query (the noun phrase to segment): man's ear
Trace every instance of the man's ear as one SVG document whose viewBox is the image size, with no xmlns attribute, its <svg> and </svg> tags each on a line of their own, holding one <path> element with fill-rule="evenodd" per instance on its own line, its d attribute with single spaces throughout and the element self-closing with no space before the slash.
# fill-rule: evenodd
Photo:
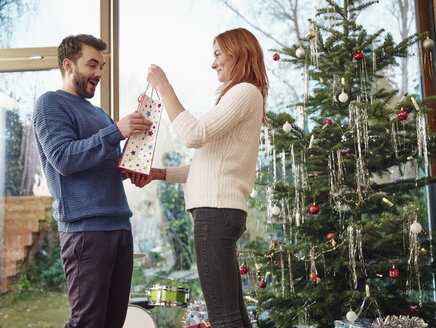
<svg viewBox="0 0 436 328">
<path fill-rule="evenodd" d="M 73 70 L 73 63 L 70 59 L 66 58 L 63 61 L 63 66 L 64 70 L 70 74 L 72 74 Z"/>
</svg>

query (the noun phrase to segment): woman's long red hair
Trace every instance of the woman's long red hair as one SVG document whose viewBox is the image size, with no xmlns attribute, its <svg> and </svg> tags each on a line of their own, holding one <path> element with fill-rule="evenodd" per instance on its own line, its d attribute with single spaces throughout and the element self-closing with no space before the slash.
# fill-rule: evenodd
<svg viewBox="0 0 436 328">
<path fill-rule="evenodd" d="M 268 125 L 265 109 L 265 104 L 269 86 L 264 61 L 263 51 L 257 39 L 252 33 L 245 29 L 241 28 L 237 28 L 222 33 L 215 37 L 214 42 L 218 42 L 222 52 L 233 57 L 234 61 L 229 73 L 228 80 L 229 82 L 221 92 L 217 101 L 217 104 L 224 94 L 235 85 L 244 82 L 250 83 L 258 87 L 262 94 L 264 102 L 263 107 L 263 124 Z"/>
</svg>

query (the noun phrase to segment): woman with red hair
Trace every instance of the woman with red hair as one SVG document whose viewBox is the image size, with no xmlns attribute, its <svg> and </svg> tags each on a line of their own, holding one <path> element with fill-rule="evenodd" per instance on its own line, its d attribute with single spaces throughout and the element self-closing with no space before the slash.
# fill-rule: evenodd
<svg viewBox="0 0 436 328">
<path fill-rule="evenodd" d="M 242 28 L 230 30 L 216 36 L 213 43 L 214 59 L 212 68 L 216 70 L 218 79 L 222 84 L 218 90 L 219 96 L 214 107 L 198 119 L 189 113 L 181 104 L 162 69 L 154 64 L 150 66 L 147 79 L 150 85 L 159 92 L 170 120 L 178 136 L 187 148 L 195 148 L 194 157 L 190 165 L 173 168 L 160 169 L 152 168 L 149 176 L 132 176 L 132 180 L 138 186 L 143 186 L 153 180 L 163 180 L 174 183 L 186 183 L 185 190 L 186 209 L 192 214 L 194 222 L 194 237 L 199 277 L 208 312 L 210 322 L 213 328 L 252 327 L 244 304 L 239 269 L 236 254 L 236 243 L 246 229 L 247 208 L 247 199 L 253 187 L 260 139 L 261 125 L 267 123 L 265 112 L 265 101 L 268 89 L 268 80 L 265 69 L 263 53 L 258 41 L 252 33 Z"/>
</svg>

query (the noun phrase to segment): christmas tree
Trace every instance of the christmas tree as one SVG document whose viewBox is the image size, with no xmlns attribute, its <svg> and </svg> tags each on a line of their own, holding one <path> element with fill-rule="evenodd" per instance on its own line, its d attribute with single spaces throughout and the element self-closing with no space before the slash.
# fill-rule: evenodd
<svg viewBox="0 0 436 328">
<path fill-rule="evenodd" d="M 287 328 L 298 325 L 312 325 L 316 327 L 332 327 L 335 320 L 363 318 L 379 319 L 402 315 L 421 318 L 431 327 L 436 327 L 433 276 L 435 268 L 431 253 L 433 240 L 425 224 L 427 209 L 425 186 L 436 180 L 427 173 L 436 145 L 426 126 L 426 114 L 432 110 L 427 105 L 436 99 L 420 99 L 419 95 L 398 95 L 398 91 L 384 88 L 383 71 L 396 65 L 399 58 L 407 56 L 411 46 L 425 39 L 425 34 L 415 34 L 396 44 L 390 34 L 382 30 L 370 34 L 356 22 L 357 14 L 378 1 L 359 1 L 345 0 L 341 3 L 327 0 L 328 8 L 318 9 L 306 36 L 299 44 L 276 52 L 274 60 L 290 63 L 304 72 L 304 101 L 289 106 L 289 111 L 269 114 L 271 126 L 265 131 L 263 144 L 266 155 L 259 170 L 256 184 L 256 204 L 265 201 L 267 227 L 270 241 L 266 248 L 256 242 L 240 249 L 241 273 L 245 282 L 256 285 L 249 298 L 256 303 L 262 326 Z M 257 193 L 262 185 L 264 193 Z"/>
</svg>

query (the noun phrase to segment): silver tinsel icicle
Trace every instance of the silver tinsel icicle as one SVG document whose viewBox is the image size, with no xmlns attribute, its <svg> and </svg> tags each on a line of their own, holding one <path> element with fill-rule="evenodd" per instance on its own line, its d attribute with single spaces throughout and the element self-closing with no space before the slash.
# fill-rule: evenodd
<svg viewBox="0 0 436 328">
<path fill-rule="evenodd" d="M 273 206 L 273 187 L 269 185 L 266 189 L 266 199 L 267 207 L 266 205 L 267 215 L 267 224 L 272 224 L 272 214 L 271 210 Z"/>
<path fill-rule="evenodd" d="M 350 276 L 352 280 L 351 283 L 350 281 L 351 285 L 354 289 L 357 289 L 358 283 L 357 279 L 356 266 L 356 250 L 357 250 L 355 241 L 354 236 L 354 230 L 352 226 L 349 226 L 347 230 L 349 239 L 349 266 Z"/>
<path fill-rule="evenodd" d="M 298 105 L 300 106 L 295 106 L 293 114 L 295 119 L 295 123 L 298 128 L 302 130 L 304 130 L 305 126 L 305 111 L 304 106 Z"/>
<path fill-rule="evenodd" d="M 424 328 L 429 326 L 421 318 L 417 317 L 412 317 L 400 315 L 401 316 L 392 315 L 387 317 L 383 319 L 378 317 L 376 321 L 372 326 L 374 328 Z"/>
</svg>

